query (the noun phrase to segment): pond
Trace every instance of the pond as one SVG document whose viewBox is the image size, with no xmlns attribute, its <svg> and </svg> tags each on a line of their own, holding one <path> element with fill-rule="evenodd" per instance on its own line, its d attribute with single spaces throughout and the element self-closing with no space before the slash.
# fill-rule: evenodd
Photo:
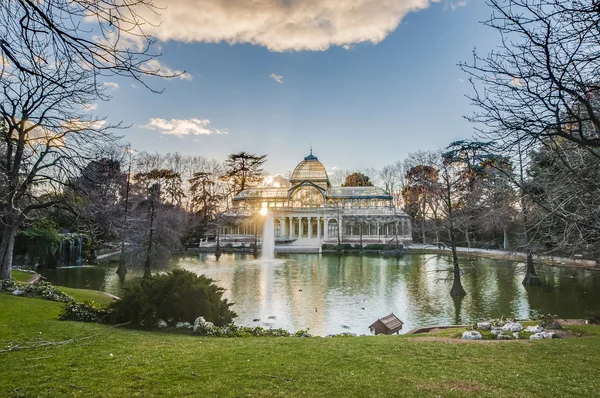
<svg viewBox="0 0 600 398">
<path fill-rule="evenodd" d="M 463 285 L 468 294 L 463 300 L 453 300 L 449 295 L 451 258 L 443 255 L 406 255 L 400 258 L 373 256 L 297 254 L 279 255 L 273 262 L 263 262 L 245 254 L 223 254 L 218 262 L 213 254 L 202 253 L 195 256 L 181 256 L 173 259 L 170 266 L 184 268 L 211 278 L 226 290 L 224 296 L 234 304 L 233 309 L 238 315 L 236 323 L 249 326 L 260 326 L 297 330 L 309 328 L 312 334 L 323 335 L 342 333 L 369 334 L 368 326 L 377 319 L 393 312 L 404 322 L 403 332 L 422 326 L 465 323 L 503 316 L 526 318 L 534 312 L 555 314 L 562 318 L 583 318 L 591 311 L 598 311 L 600 301 L 600 272 L 538 265 L 536 269 L 545 286 L 525 288 L 521 284 L 524 272 L 524 263 L 478 258 L 462 258 Z M 41 272 L 52 283 L 65 286 L 103 290 L 118 295 L 122 286 L 112 266 L 84 266 Z M 127 278 L 139 277 L 141 273 L 129 272 Z"/>
</svg>

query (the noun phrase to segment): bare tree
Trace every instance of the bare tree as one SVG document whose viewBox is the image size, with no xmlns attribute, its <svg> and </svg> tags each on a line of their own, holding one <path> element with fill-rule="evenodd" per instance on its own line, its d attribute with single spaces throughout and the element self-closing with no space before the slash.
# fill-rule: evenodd
<svg viewBox="0 0 600 398">
<path fill-rule="evenodd" d="M 0 116 L 6 127 L 0 138 L 0 173 L 3 184 L 0 201 L 0 279 L 11 277 L 12 257 L 15 234 L 25 219 L 34 216 L 36 210 L 52 207 L 59 202 L 62 189 L 77 177 L 79 173 L 107 143 L 117 140 L 111 131 L 120 125 L 110 125 L 103 119 L 91 115 L 87 109 L 94 101 L 108 99 L 102 76 L 127 76 L 139 80 L 146 75 L 161 75 L 160 71 L 149 69 L 147 63 L 155 56 L 148 50 L 153 41 L 140 30 L 145 22 L 138 16 L 137 7 L 152 7 L 150 0 L 118 0 L 21 0 L 0 2 Z"/>
<path fill-rule="evenodd" d="M 558 221 L 564 233 L 560 243 L 539 228 L 535 229 L 536 239 L 553 241 L 552 247 L 562 247 L 585 236 L 595 239 L 600 229 L 596 202 L 589 194 L 597 195 L 600 184 L 593 171 L 600 156 L 600 85 L 598 77 L 600 72 L 600 15 L 597 2 L 582 0 L 563 1 L 549 0 L 487 0 L 493 14 L 484 24 L 499 32 L 501 43 L 498 49 L 484 56 L 475 53 L 472 63 L 460 63 L 461 68 L 470 75 L 473 91 L 470 97 L 477 110 L 468 119 L 475 123 L 480 139 L 493 143 L 491 151 L 529 164 L 529 159 L 523 157 L 523 153 L 542 153 L 553 165 L 544 171 L 544 181 L 554 182 L 541 192 L 530 187 L 526 172 L 514 176 L 513 181 L 529 198 L 522 200 L 523 217 L 527 217 L 527 202 L 531 200 L 534 206 L 546 215 L 537 219 L 537 225 L 543 227 L 543 218 Z M 528 259 L 528 269 L 533 267 L 533 261 Z M 526 239 L 529 248 L 532 242 Z"/>
</svg>

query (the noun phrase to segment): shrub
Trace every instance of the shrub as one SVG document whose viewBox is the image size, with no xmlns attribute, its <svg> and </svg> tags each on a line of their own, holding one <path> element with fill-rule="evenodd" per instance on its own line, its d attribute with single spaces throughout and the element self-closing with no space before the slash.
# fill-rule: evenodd
<svg viewBox="0 0 600 398">
<path fill-rule="evenodd" d="M 63 302 L 69 302 L 75 300 L 65 293 L 58 289 L 54 287 L 51 283 L 42 281 L 37 284 L 26 284 L 21 286 L 20 288 L 25 296 L 36 297 L 52 301 Z"/>
<path fill-rule="evenodd" d="M 20 284 L 14 280 L 10 279 L 2 279 L 4 280 L 0 280 L 0 292 L 11 292 L 19 288 Z"/>
<path fill-rule="evenodd" d="M 79 302 L 72 301 L 66 304 L 59 315 L 59 319 L 63 320 L 85 322 L 89 322 L 104 323 L 108 322 L 111 314 L 111 311 L 108 305 L 104 305 L 89 301 Z"/>
<path fill-rule="evenodd" d="M 36 284 L 24 284 L 11 280 L 0 280 L 0 291 L 7 292 L 12 292 L 17 290 L 21 291 L 19 295 L 30 297 L 34 297 L 52 301 L 63 302 L 68 302 L 73 301 L 73 298 L 60 290 L 54 287 L 51 283 L 42 281 Z"/>
<path fill-rule="evenodd" d="M 268 329 L 258 326 L 254 327 L 238 326 L 232 323 L 221 327 L 204 323 L 195 328 L 195 333 L 203 336 L 218 337 L 312 337 L 307 330 L 302 330 L 292 333 L 284 329 Z"/>
<path fill-rule="evenodd" d="M 560 328 L 560 324 L 556 321 L 557 315 L 549 314 L 544 314 L 546 315 L 536 313 L 532 316 L 532 320 L 536 320 L 538 323 L 538 325 L 544 328 Z"/>
<path fill-rule="evenodd" d="M 207 320 L 217 325 L 227 325 L 237 315 L 228 308 L 232 305 L 222 298 L 223 289 L 215 285 L 213 280 L 182 269 L 176 269 L 168 273 L 130 282 L 125 288 L 121 299 L 111 304 L 113 312 L 113 319 L 118 322 L 131 322 L 135 325 L 146 327 L 153 327 L 161 318 L 171 325 L 180 322 L 188 322 L 193 323 L 197 317 L 202 316 Z"/>
</svg>

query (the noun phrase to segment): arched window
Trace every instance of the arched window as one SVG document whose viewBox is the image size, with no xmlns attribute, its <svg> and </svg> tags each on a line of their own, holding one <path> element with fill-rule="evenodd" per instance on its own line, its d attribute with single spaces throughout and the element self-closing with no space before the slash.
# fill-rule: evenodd
<svg viewBox="0 0 600 398">
<path fill-rule="evenodd" d="M 281 235 L 281 223 L 279 219 L 275 219 L 277 220 L 274 220 L 274 233 L 276 237 L 282 236 Z"/>
<path fill-rule="evenodd" d="M 328 236 L 331 237 L 337 237 L 338 235 L 338 224 L 337 220 L 333 219 L 328 221 Z"/>
<path fill-rule="evenodd" d="M 323 195 L 319 190 L 314 187 L 310 186 L 303 186 L 294 192 L 292 196 L 293 207 L 310 208 L 319 207 L 324 207 L 324 199 Z"/>
</svg>

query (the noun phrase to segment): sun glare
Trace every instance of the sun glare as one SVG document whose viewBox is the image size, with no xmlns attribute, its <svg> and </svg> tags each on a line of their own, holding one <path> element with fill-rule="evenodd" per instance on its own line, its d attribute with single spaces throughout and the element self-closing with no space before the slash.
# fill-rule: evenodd
<svg viewBox="0 0 600 398">
<path fill-rule="evenodd" d="M 264 202 L 262 203 L 262 207 L 260 211 L 260 215 L 262 216 L 266 216 L 268 211 L 267 204 L 268 203 Z"/>
</svg>

